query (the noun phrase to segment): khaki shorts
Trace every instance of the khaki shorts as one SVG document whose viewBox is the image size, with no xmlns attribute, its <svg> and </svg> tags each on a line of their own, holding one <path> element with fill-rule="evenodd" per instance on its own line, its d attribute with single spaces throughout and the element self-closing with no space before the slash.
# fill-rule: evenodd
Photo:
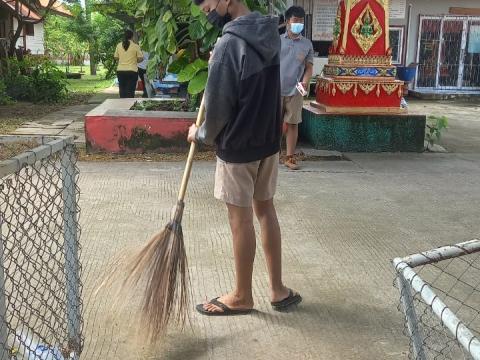
<svg viewBox="0 0 480 360">
<path fill-rule="evenodd" d="M 294 96 L 286 96 L 282 97 L 282 107 L 283 121 L 290 124 L 298 124 L 302 122 L 302 118 L 303 98 L 297 90 Z"/>
<path fill-rule="evenodd" d="M 251 207 L 254 199 L 260 201 L 264 201 L 272 199 L 275 195 L 278 173 L 279 155 L 278 153 L 265 159 L 248 163 L 229 163 L 217 158 L 217 162 L 215 180 L 214 197 L 229 204 L 241 207 Z"/>
</svg>

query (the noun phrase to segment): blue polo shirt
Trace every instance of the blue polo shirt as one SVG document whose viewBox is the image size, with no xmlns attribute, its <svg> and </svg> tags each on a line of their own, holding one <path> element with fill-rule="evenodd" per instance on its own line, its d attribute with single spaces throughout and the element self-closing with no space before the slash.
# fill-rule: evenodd
<svg viewBox="0 0 480 360">
<path fill-rule="evenodd" d="M 281 96 L 290 96 L 295 95 L 297 83 L 301 81 L 305 71 L 305 67 L 307 63 L 313 64 L 313 60 L 314 54 L 312 42 L 301 35 L 297 39 L 292 39 L 289 37 L 288 32 L 281 35 L 280 73 L 281 75 Z"/>
</svg>

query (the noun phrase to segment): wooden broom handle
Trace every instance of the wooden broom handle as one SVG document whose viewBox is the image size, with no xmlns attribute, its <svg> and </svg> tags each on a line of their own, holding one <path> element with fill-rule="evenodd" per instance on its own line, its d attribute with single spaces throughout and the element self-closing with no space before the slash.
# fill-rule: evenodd
<svg viewBox="0 0 480 360">
<path fill-rule="evenodd" d="M 194 156 L 196 149 L 196 143 L 192 141 L 190 148 L 187 160 L 179 193 L 178 197 L 178 201 L 183 201 L 185 197 L 186 192 L 188 183 L 190 178 L 193 161 Z M 196 126 L 199 127 L 201 126 L 204 120 L 205 106 L 204 101 L 206 96 L 203 96 L 202 99 L 196 122 Z"/>
</svg>

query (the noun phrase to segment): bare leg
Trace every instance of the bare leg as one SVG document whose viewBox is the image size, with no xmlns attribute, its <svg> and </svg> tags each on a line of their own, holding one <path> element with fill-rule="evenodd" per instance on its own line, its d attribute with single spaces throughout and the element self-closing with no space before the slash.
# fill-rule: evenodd
<svg viewBox="0 0 480 360">
<path fill-rule="evenodd" d="M 291 124 L 287 123 L 286 143 L 287 151 L 287 156 L 290 156 L 295 154 L 296 147 L 298 138 L 298 125 L 296 124 Z"/>
<path fill-rule="evenodd" d="M 273 201 L 273 199 L 265 201 L 258 201 L 254 200 L 254 210 L 260 224 L 263 249 L 265 254 L 270 279 L 271 301 L 275 302 L 285 299 L 289 294 L 289 290 L 283 285 L 282 278 L 282 262 L 281 239 L 281 234 L 279 225 Z"/>
<path fill-rule="evenodd" d="M 252 309 L 254 304 L 252 293 L 252 277 L 256 246 L 255 232 L 253 224 L 253 212 L 251 207 L 246 208 L 227 204 L 230 225 L 233 238 L 233 246 L 235 262 L 236 280 L 236 285 L 234 290 L 228 294 L 221 297 L 218 300 L 232 309 Z M 204 309 L 213 312 L 220 312 L 223 310 L 212 304 L 204 304 Z"/>
</svg>

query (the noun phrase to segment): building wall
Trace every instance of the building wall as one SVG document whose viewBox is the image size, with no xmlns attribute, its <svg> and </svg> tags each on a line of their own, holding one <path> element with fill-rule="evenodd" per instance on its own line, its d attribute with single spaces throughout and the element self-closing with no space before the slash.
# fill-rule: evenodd
<svg viewBox="0 0 480 360">
<path fill-rule="evenodd" d="M 32 54 L 41 54 L 43 55 L 45 51 L 44 46 L 44 27 L 43 22 L 34 25 L 34 36 L 27 36 L 27 48 L 31 50 Z"/>
<path fill-rule="evenodd" d="M 17 43 L 17 47 L 22 46 L 31 51 L 32 54 L 39 55 L 43 55 L 45 50 L 44 47 L 44 27 L 43 23 L 34 24 L 34 36 L 27 36 L 24 38 L 23 34 L 20 38 Z M 14 18 L 14 28 L 16 30 L 18 22 Z M 26 37 L 26 46 L 25 45 L 24 40 Z"/>
<path fill-rule="evenodd" d="M 445 15 L 449 14 L 449 7 L 459 7 L 480 9 L 480 0 L 454 0 L 456 1 L 448 0 L 410 0 L 406 2 L 412 4 L 411 18 L 409 30 L 408 39 L 406 42 L 406 47 L 408 47 L 408 56 L 406 60 L 407 65 L 416 60 L 416 53 L 418 42 L 419 19 L 421 15 Z M 390 21 L 391 25 L 401 25 L 406 27 L 407 23 L 407 15 L 404 19 L 393 19 Z M 408 4 L 406 13 L 408 15 Z"/>
</svg>

